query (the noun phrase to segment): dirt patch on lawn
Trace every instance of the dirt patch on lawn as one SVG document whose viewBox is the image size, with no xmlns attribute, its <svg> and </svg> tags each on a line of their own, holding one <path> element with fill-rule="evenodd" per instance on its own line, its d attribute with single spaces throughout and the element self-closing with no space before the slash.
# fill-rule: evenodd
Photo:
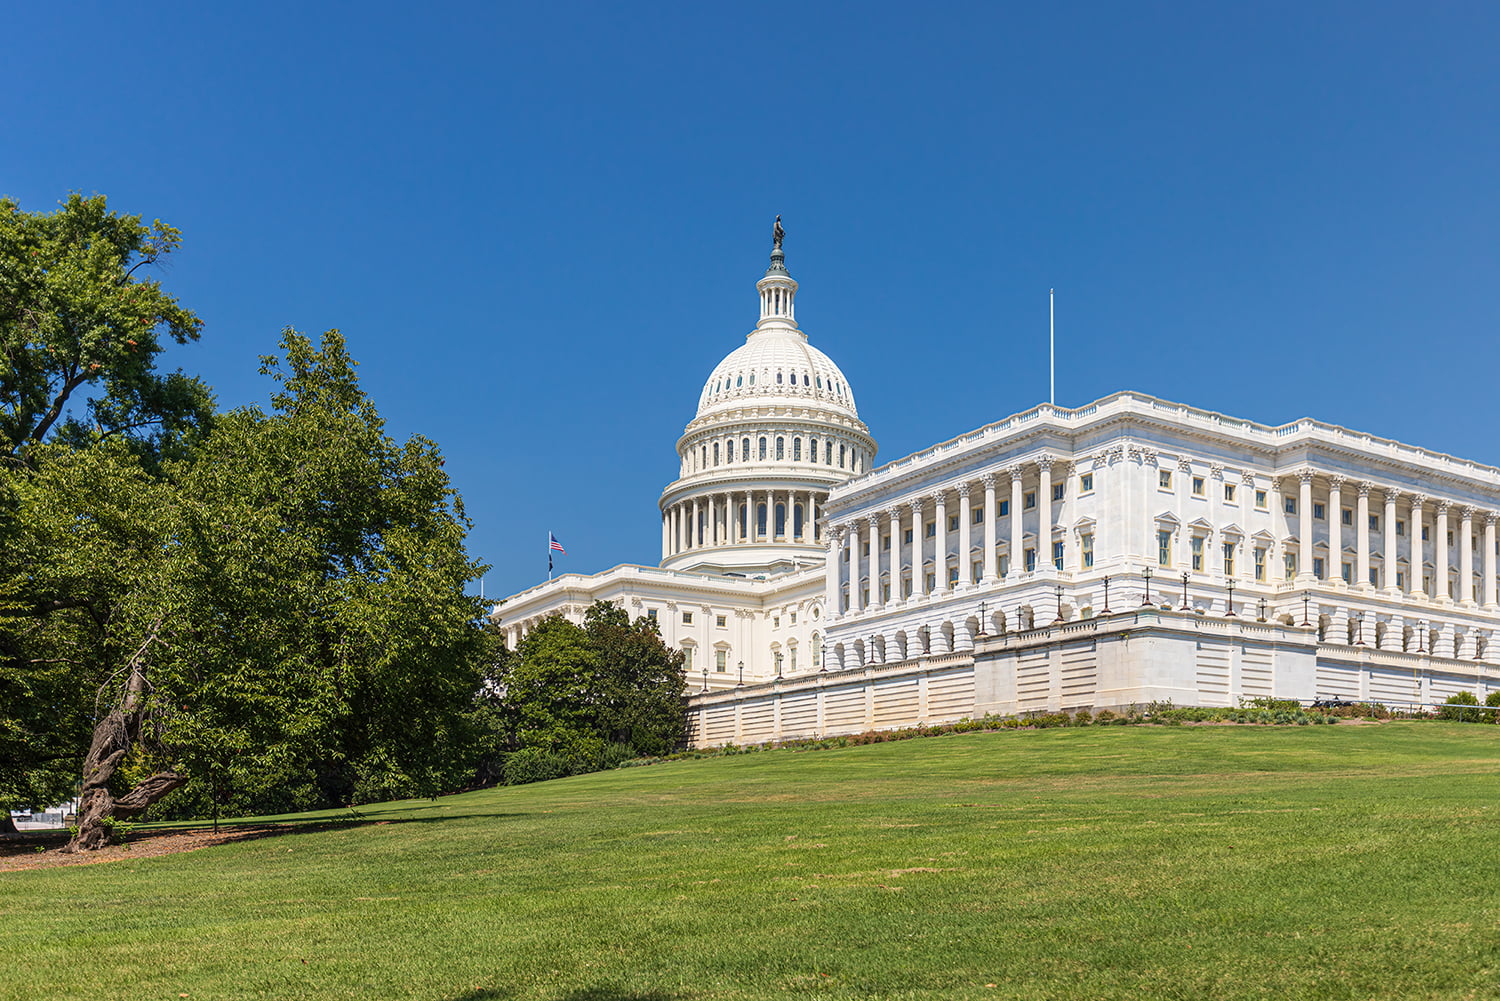
<svg viewBox="0 0 1500 1001">
<path fill-rule="evenodd" d="M 217 834 L 210 828 L 185 830 L 139 831 L 131 834 L 126 844 L 109 846 L 92 852 L 65 854 L 59 851 L 69 840 L 67 831 L 33 831 L 0 836 L 0 872 L 142 859 L 185 852 L 227 843 L 285 834 L 301 828 L 284 825 L 222 827 Z"/>
</svg>

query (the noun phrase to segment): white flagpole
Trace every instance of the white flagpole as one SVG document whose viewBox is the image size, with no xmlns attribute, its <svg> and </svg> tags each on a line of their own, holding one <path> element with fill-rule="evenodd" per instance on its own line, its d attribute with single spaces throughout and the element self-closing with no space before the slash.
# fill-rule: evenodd
<svg viewBox="0 0 1500 1001">
<path fill-rule="evenodd" d="M 1049 404 L 1055 405 L 1055 289 L 1049 289 Z"/>
</svg>

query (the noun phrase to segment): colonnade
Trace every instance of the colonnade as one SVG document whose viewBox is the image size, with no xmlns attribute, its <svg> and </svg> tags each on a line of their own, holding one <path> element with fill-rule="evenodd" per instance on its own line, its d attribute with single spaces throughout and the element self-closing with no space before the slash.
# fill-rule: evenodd
<svg viewBox="0 0 1500 1001">
<path fill-rule="evenodd" d="M 662 549 L 664 559 L 690 550 L 714 548 L 729 545 L 748 545 L 777 542 L 815 543 L 822 540 L 822 532 L 817 523 L 826 492 L 807 490 L 733 490 L 702 494 L 673 503 L 662 514 Z"/>
</svg>

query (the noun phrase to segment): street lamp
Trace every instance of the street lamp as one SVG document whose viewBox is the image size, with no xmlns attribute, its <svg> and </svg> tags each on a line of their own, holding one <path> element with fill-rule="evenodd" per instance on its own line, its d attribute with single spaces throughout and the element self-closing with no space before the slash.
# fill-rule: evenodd
<svg viewBox="0 0 1500 1001">
<path fill-rule="evenodd" d="M 1190 578 L 1189 573 L 1185 572 L 1182 574 L 1183 592 L 1183 601 L 1180 611 L 1191 611 L 1188 595 L 1188 586 Z"/>
<path fill-rule="evenodd" d="M 702 692 L 708 692 L 708 669 L 705 662 L 703 669 L 703 681 Z"/>
<path fill-rule="evenodd" d="M 978 636 L 982 638 L 986 635 L 985 629 L 986 611 L 986 605 L 985 601 L 981 601 L 980 608 Z"/>
<path fill-rule="evenodd" d="M 1228 594 L 1226 617 L 1234 617 L 1234 599 L 1233 597 L 1235 585 L 1235 579 L 1229 578 L 1226 583 Z"/>
<path fill-rule="evenodd" d="M 1152 576 L 1152 568 L 1148 564 L 1143 571 L 1143 575 L 1145 583 L 1145 589 L 1141 605 L 1151 605 L 1150 590 L 1150 584 Z"/>
<path fill-rule="evenodd" d="M 1055 589 L 1056 601 L 1057 604 L 1056 617 L 1053 624 L 1058 624 L 1063 622 L 1062 607 L 1062 599 L 1064 589 L 1062 585 L 1057 585 Z"/>
<path fill-rule="evenodd" d="M 737 665 L 738 669 L 738 676 L 737 687 L 743 687 L 744 684 L 743 679 L 744 665 L 743 660 L 740 660 Z"/>
<path fill-rule="evenodd" d="M 1304 607 L 1304 619 L 1302 623 L 1304 627 L 1310 626 L 1308 606 L 1310 601 L 1310 593 L 1305 592 L 1303 597 Z"/>
<path fill-rule="evenodd" d="M 1258 622 L 1266 622 L 1266 599 L 1263 597 L 1259 599 L 1259 605 Z"/>
<path fill-rule="evenodd" d="M 775 666 L 777 679 L 780 679 L 782 675 L 781 667 L 782 663 L 783 655 L 781 651 L 776 651 L 774 655 Z"/>
<path fill-rule="evenodd" d="M 1426 620 L 1419 620 L 1419 628 L 1418 632 L 1419 642 L 1419 653 L 1425 653 L 1425 640 L 1427 636 L 1427 630 L 1428 624 Z"/>
<path fill-rule="evenodd" d="M 1356 645 L 1364 645 L 1363 640 L 1363 622 L 1364 614 L 1362 611 L 1355 614 L 1357 634 Z"/>
</svg>

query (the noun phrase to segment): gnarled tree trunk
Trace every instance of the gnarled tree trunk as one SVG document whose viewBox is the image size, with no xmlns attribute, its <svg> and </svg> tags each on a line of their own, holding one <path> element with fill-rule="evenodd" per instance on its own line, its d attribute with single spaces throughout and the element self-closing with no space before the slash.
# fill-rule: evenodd
<svg viewBox="0 0 1500 1001">
<path fill-rule="evenodd" d="M 84 764 L 77 833 L 61 851 L 74 852 L 97 849 L 109 844 L 111 832 L 107 821 L 135 816 L 187 781 L 187 777 L 173 772 L 157 774 L 141 782 L 127 795 L 116 800 L 108 788 L 109 781 L 139 735 L 145 709 L 144 698 L 147 686 L 143 662 L 145 651 L 155 637 L 155 630 L 131 661 L 129 678 L 121 704 L 96 725 Z"/>
</svg>

